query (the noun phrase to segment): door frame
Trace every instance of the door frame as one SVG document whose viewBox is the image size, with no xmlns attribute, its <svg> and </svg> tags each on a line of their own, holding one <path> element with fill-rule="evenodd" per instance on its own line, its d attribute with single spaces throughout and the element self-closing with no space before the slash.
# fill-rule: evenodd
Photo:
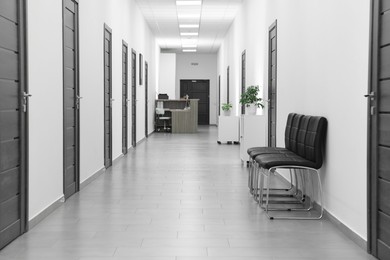
<svg viewBox="0 0 390 260">
<path fill-rule="evenodd" d="M 137 128 L 137 113 L 136 115 L 137 109 L 137 59 L 137 54 L 135 50 L 131 49 L 132 56 L 131 57 L 131 73 L 132 71 L 131 91 L 132 99 L 131 97 L 132 105 L 132 117 L 131 115 L 132 121 L 132 147 L 135 148 L 137 144 L 136 138 Z M 133 54 L 135 58 L 133 61 Z M 134 78 L 134 85 L 133 82 L 133 76 Z M 133 70 L 134 67 L 134 72 Z"/>
<path fill-rule="evenodd" d="M 246 89 L 245 85 L 246 83 L 246 51 L 245 49 L 242 53 L 241 58 L 241 94 L 245 93 Z M 245 104 L 242 104 L 241 107 L 241 114 L 244 115 L 245 113 Z"/>
<path fill-rule="evenodd" d="M 371 116 L 371 105 L 372 101 L 368 98 L 367 105 L 367 163 L 367 229 L 368 233 L 367 244 L 367 251 L 372 255 L 377 256 L 377 243 L 376 238 L 378 237 L 377 230 L 377 205 L 378 201 L 377 194 L 377 155 L 376 148 L 378 141 L 376 127 L 378 123 L 377 114 Z M 370 40 L 369 63 L 369 75 L 368 94 L 372 91 L 378 93 L 378 61 L 379 50 L 378 46 L 379 42 L 379 0 L 371 0 L 370 5 Z"/>
<path fill-rule="evenodd" d="M 149 135 L 148 130 L 148 117 L 149 119 L 148 112 L 148 104 L 149 100 L 148 95 L 148 80 L 149 72 L 148 63 L 149 62 L 145 61 L 145 76 L 144 74 L 145 80 L 144 78 L 145 85 L 144 83 L 145 91 L 145 136 L 147 139 Z"/>
<path fill-rule="evenodd" d="M 112 97 L 112 29 L 105 23 L 104 22 L 103 41 L 103 55 L 104 53 L 103 59 L 105 56 L 105 33 L 106 31 L 110 33 L 111 37 L 109 38 L 111 39 L 109 49 L 110 47 L 110 54 L 109 61 L 110 67 L 109 74 L 110 80 L 109 84 L 110 94 L 109 99 L 110 115 L 110 135 L 109 139 L 110 151 L 110 161 L 109 165 L 106 165 L 106 137 L 105 124 L 106 120 L 105 111 L 106 107 L 105 90 L 105 77 L 104 80 L 103 86 L 104 94 L 103 96 L 104 100 L 104 150 L 104 164 L 106 169 L 112 166 L 112 161 L 113 163 L 112 156 L 112 103 L 113 102 Z M 103 74 L 105 71 L 105 62 L 103 62 Z"/>
<path fill-rule="evenodd" d="M 128 45 L 123 39 L 122 41 L 122 124 L 124 123 L 125 125 L 125 132 L 123 129 L 123 124 L 122 127 L 122 153 L 127 155 L 128 151 L 128 99 L 128 69 L 128 54 L 129 50 Z M 123 59 L 123 54 L 124 54 L 123 50 L 124 46 L 127 50 L 125 59 Z M 124 97 L 123 88 L 126 83 L 126 97 L 124 100 Z M 123 77 L 125 70 L 126 71 L 126 75 L 125 82 L 123 78 Z M 123 106 L 127 107 L 125 111 L 123 111 Z M 126 118 L 126 122 L 123 122 L 124 117 Z M 124 69 L 124 64 L 126 65 Z"/>
<path fill-rule="evenodd" d="M 20 199 L 21 225 L 21 234 L 27 232 L 29 228 L 29 166 L 28 168 L 29 162 L 29 110 L 28 97 L 27 99 L 26 108 L 27 108 L 25 113 L 21 112 L 20 120 L 21 136 L 21 171 L 20 190 L 21 194 Z M 20 98 L 23 100 L 24 93 L 29 93 L 28 76 L 28 64 L 27 33 L 28 28 L 27 17 L 27 7 L 26 0 L 18 0 L 18 6 L 19 30 L 18 34 L 19 38 L 19 42 L 18 43 L 20 47 L 19 59 L 20 91 Z M 19 107 L 20 111 L 23 111 L 23 102 L 19 102 Z"/>
<path fill-rule="evenodd" d="M 77 50 L 75 50 L 76 55 L 75 62 L 75 89 L 76 95 L 75 99 L 76 103 L 76 118 L 77 126 L 75 130 L 75 165 L 76 178 L 75 181 L 75 194 L 80 190 L 80 91 L 79 68 L 80 68 L 79 64 L 79 9 L 77 9 L 76 21 L 75 28 L 75 46 Z M 65 105 L 65 43 L 65 19 L 64 15 L 65 5 L 65 0 L 62 0 L 62 25 L 62 33 L 63 39 L 62 43 L 63 53 L 63 108 Z M 66 153 L 65 138 L 65 114 L 66 116 L 65 109 L 63 109 L 63 172 L 63 188 L 64 196 L 66 196 L 65 192 L 66 190 L 66 166 L 65 157 Z M 79 4 L 79 0 L 71 0 L 76 3 Z"/>
<path fill-rule="evenodd" d="M 270 36 L 271 31 L 275 29 L 275 82 L 275 86 L 276 92 L 277 94 L 277 20 L 274 21 L 269 28 L 268 33 L 268 41 L 269 45 L 268 46 L 268 98 L 269 102 L 268 107 L 268 146 L 272 147 L 272 111 L 271 107 L 274 106 L 275 112 L 275 131 L 276 133 L 277 112 L 277 101 L 276 94 L 275 95 L 275 100 L 273 105 L 272 101 L 272 62 L 271 64 L 272 56 L 272 42 Z M 275 135 L 275 147 L 276 145 L 277 140 L 276 138 L 276 134 Z"/>
</svg>

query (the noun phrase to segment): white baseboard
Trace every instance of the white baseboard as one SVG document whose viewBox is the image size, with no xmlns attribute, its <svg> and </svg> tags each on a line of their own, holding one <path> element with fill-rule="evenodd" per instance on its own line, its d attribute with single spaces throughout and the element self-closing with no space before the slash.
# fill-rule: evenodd
<svg viewBox="0 0 390 260">
<path fill-rule="evenodd" d="M 64 202 L 64 196 L 62 196 L 47 207 L 38 214 L 29 220 L 28 224 L 28 228 L 29 230 L 33 228 L 44 219 L 61 206 Z"/>
</svg>

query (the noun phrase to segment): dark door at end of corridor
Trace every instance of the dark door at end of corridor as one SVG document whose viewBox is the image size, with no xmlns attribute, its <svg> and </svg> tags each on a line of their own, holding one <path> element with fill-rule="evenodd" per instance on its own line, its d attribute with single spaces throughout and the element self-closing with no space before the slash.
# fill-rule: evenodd
<svg viewBox="0 0 390 260">
<path fill-rule="evenodd" d="M 28 164 L 27 160 L 28 156 L 27 137 L 28 129 L 28 101 L 26 71 L 26 1 L 22 0 L 9 0 L 5 1 L 0 1 L 0 250 L 22 234 L 28 230 L 28 215 L 27 211 L 28 199 L 27 185 L 28 173 Z"/>
<path fill-rule="evenodd" d="M 369 199 L 368 212 L 368 250 L 375 256 L 381 260 L 385 260 L 390 259 L 390 156 L 390 32 L 390 0 L 373 0 L 372 3 L 371 55 L 370 84 L 369 90 L 366 96 L 368 99 L 369 149 L 368 174 L 369 188 L 368 195 Z"/>
<path fill-rule="evenodd" d="M 209 125 L 210 111 L 209 91 L 210 80 L 180 80 L 180 97 L 187 95 L 189 96 L 189 99 L 199 99 L 198 116 L 198 125 Z"/>
</svg>

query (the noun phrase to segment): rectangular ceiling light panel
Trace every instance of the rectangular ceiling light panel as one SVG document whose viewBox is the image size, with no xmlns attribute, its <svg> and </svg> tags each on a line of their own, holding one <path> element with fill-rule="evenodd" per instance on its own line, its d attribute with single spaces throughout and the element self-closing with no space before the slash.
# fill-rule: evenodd
<svg viewBox="0 0 390 260">
<path fill-rule="evenodd" d="M 202 1 L 176 1 L 176 5 L 179 6 L 200 6 L 202 3 Z"/>
<path fill-rule="evenodd" d="M 198 32 L 183 32 L 179 34 L 182 36 L 198 36 Z"/>
<path fill-rule="evenodd" d="M 199 19 L 200 17 L 200 13 L 196 14 L 178 14 L 178 18 L 181 19 Z"/>
<path fill-rule="evenodd" d="M 181 24 L 180 23 L 179 28 L 199 28 L 199 24 Z"/>
</svg>

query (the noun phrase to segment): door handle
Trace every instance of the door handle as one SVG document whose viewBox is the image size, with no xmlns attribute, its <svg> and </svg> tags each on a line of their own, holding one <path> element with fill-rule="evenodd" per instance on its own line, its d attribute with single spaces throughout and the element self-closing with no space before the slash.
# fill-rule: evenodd
<svg viewBox="0 0 390 260">
<path fill-rule="evenodd" d="M 77 95 L 76 96 L 76 108 L 79 109 L 80 109 L 80 100 L 83 98 L 81 96 Z"/>
<path fill-rule="evenodd" d="M 373 91 L 368 94 L 364 95 L 364 97 L 367 97 L 368 99 L 368 97 L 372 99 L 370 100 L 374 100 L 376 96 L 374 91 Z"/>
<path fill-rule="evenodd" d="M 23 93 L 23 98 L 22 96 L 23 100 L 22 104 L 23 110 L 23 112 L 27 112 L 27 108 L 28 98 L 32 97 L 32 95 L 28 93 L 24 92 Z"/>
</svg>

